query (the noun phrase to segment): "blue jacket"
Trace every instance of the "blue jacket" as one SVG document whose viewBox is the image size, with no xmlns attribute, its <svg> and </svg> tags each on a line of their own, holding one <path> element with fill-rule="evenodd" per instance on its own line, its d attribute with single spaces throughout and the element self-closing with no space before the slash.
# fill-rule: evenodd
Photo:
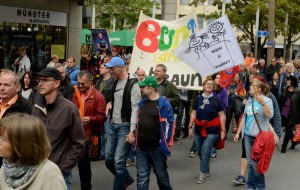
<svg viewBox="0 0 300 190">
<path fill-rule="evenodd" d="M 75 65 L 72 69 L 66 68 L 66 71 L 69 76 L 70 80 L 73 85 L 77 85 L 77 76 L 80 71 L 80 69 L 78 65 Z"/>
<path fill-rule="evenodd" d="M 172 139 L 174 135 L 173 126 L 174 128 L 174 116 L 172 107 L 170 103 L 167 99 L 162 96 L 160 96 L 158 100 L 159 102 L 160 132 L 161 138 L 160 147 L 162 154 L 163 154 L 169 157 L 171 152 L 169 146 L 168 146 L 171 141 L 172 143 Z M 141 100 L 138 105 L 138 121 L 140 120 L 139 116 L 140 110 L 144 103 L 144 102 L 148 100 L 148 98 L 144 98 L 146 99 Z M 135 151 L 138 144 L 138 134 L 139 126 L 137 121 L 136 134 Z"/>
<path fill-rule="evenodd" d="M 276 98 L 271 92 L 268 97 L 272 100 L 274 112 L 273 117 L 269 120 L 271 121 L 269 121 L 272 126 L 274 129 L 276 133 L 279 138 L 281 137 L 281 114 L 280 109 Z"/>
</svg>

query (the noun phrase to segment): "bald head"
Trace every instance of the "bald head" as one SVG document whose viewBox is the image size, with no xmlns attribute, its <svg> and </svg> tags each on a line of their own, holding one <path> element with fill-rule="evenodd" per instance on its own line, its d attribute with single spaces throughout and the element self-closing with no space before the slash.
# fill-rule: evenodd
<svg viewBox="0 0 300 190">
<path fill-rule="evenodd" d="M 138 76 L 138 80 L 141 81 L 143 81 L 146 76 L 146 74 L 145 70 L 141 69 L 139 69 L 134 73 Z"/>
</svg>

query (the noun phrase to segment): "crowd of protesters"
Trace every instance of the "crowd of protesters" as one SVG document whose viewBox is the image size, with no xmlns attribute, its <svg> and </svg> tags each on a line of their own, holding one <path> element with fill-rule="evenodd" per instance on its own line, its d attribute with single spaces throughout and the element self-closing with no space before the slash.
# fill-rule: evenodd
<svg viewBox="0 0 300 190">
<path fill-rule="evenodd" d="M 228 134 L 231 124 L 235 122 L 237 128 L 231 131 L 236 134 L 233 141 L 242 141 L 241 172 L 232 182 L 238 185 L 243 185 L 247 183 L 248 189 L 266 189 L 264 174 L 258 173 L 258 162 L 251 159 L 252 147 L 259 133 L 259 122 L 263 131 L 269 131 L 268 124 L 272 125 L 278 137 L 281 137 L 281 127 L 284 127 L 285 133 L 280 153 L 286 153 L 290 142 L 289 149 L 294 150 L 297 144 L 293 141 L 295 125 L 300 123 L 300 114 L 297 108 L 300 104 L 299 80 L 300 72 L 300 60 L 286 63 L 283 59 L 272 58 L 270 66 L 266 67 L 266 60 L 261 59 L 256 62 L 250 52 L 245 59 L 245 64 L 240 65 L 231 82 L 226 86 L 219 84 L 223 73 L 216 73 L 203 81 L 203 91 L 180 90 L 166 78 L 168 68 L 163 64 L 156 65 L 154 76 L 147 76 L 146 72 L 140 68 L 134 73 L 128 73 L 131 55 L 126 55 L 124 50 L 112 49 L 112 56 L 103 51 L 102 59 L 97 62 L 99 73 L 80 69 L 73 57 L 68 57 L 65 64 L 61 64 L 57 55 L 53 55 L 47 67 L 36 73 L 30 72 L 30 61 L 26 57 L 26 48 L 19 48 L 20 55 L 11 67 L 15 70 L 2 70 L 0 76 L 0 154 L 2 167 L 0 171 L 0 189 L 20 188 L 57 189 L 48 184 L 56 183 L 63 189 L 71 189 L 72 171 L 77 163 L 82 190 L 92 190 L 92 174 L 90 160 L 105 160 L 105 165 L 114 177 L 113 190 L 122 190 L 133 184 L 135 180 L 126 167 L 136 165 L 137 171 L 137 190 L 148 189 L 151 167 L 157 178 L 158 187 L 163 190 L 172 189 L 167 169 L 167 158 L 170 154 L 173 143 L 181 138 L 194 137 L 189 157 L 194 158 L 197 152 L 200 160 L 199 175 L 196 182 L 200 184 L 204 183 L 210 175 L 210 160 L 218 158 L 217 150 L 222 143 L 228 141 Z M 18 153 L 20 147 L 13 144 L 22 144 L 24 140 L 22 129 L 28 127 L 27 151 L 42 151 L 34 158 L 27 152 Z M 50 182 L 46 169 L 53 172 Z M 42 141 L 37 148 L 36 136 Z M 22 176 L 13 176 L 18 172 L 25 172 Z M 35 128 L 41 127 L 45 129 L 38 132 Z M 21 127 L 23 119 L 28 124 Z M 29 169 L 26 164 L 32 165 Z"/>
</svg>

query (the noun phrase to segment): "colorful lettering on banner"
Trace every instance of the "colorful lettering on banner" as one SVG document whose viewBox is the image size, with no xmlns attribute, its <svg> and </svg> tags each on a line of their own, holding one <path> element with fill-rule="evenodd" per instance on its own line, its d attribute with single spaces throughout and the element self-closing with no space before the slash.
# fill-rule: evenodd
<svg viewBox="0 0 300 190">
<path fill-rule="evenodd" d="M 156 22 L 151 20 L 147 20 L 142 23 L 141 24 L 137 30 L 135 42 L 136 42 L 136 44 L 140 50 L 150 53 L 153 53 L 157 51 L 158 47 L 158 38 L 157 38 L 160 34 L 161 29 L 159 24 Z M 145 45 L 144 43 L 149 43 L 149 42 L 146 41 L 150 41 L 150 43 L 149 45 Z M 151 29 L 153 29 L 150 32 L 149 27 L 150 26 L 152 25 Z"/>
<path fill-rule="evenodd" d="M 161 31 L 159 43 L 159 50 L 162 51 L 170 49 L 170 48 L 172 44 L 172 38 L 175 32 L 175 30 L 169 30 L 169 28 L 165 26 L 162 26 Z M 168 44 L 165 43 L 165 34 L 168 35 Z"/>
<path fill-rule="evenodd" d="M 201 89 L 202 78 L 199 73 L 196 73 L 195 70 L 188 66 L 172 54 L 182 41 L 186 40 L 193 34 L 197 32 L 198 26 L 196 20 L 196 16 L 195 12 L 191 12 L 190 14 L 175 21 L 171 21 L 157 20 L 149 17 L 141 13 L 139 22 L 136 33 L 135 42 L 133 50 L 131 62 L 129 70 L 131 72 L 135 72 L 137 68 L 143 68 L 146 72 L 149 71 L 148 76 L 153 76 L 155 67 L 158 64 L 165 64 L 168 69 L 167 76 L 168 80 L 175 84 L 178 88 L 191 89 Z"/>
</svg>

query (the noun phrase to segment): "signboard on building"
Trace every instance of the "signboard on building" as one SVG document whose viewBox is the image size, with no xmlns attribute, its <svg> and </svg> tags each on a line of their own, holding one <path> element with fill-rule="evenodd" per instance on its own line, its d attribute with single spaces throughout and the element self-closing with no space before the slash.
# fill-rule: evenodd
<svg viewBox="0 0 300 190">
<path fill-rule="evenodd" d="M 44 10 L 34 9 L 15 7 L 4 6 L 0 6 L 0 22 L 13 22 L 31 24 L 39 24 L 44 25 L 61 26 L 66 27 L 67 25 L 67 13 L 61 12 L 50 11 Z"/>
</svg>

